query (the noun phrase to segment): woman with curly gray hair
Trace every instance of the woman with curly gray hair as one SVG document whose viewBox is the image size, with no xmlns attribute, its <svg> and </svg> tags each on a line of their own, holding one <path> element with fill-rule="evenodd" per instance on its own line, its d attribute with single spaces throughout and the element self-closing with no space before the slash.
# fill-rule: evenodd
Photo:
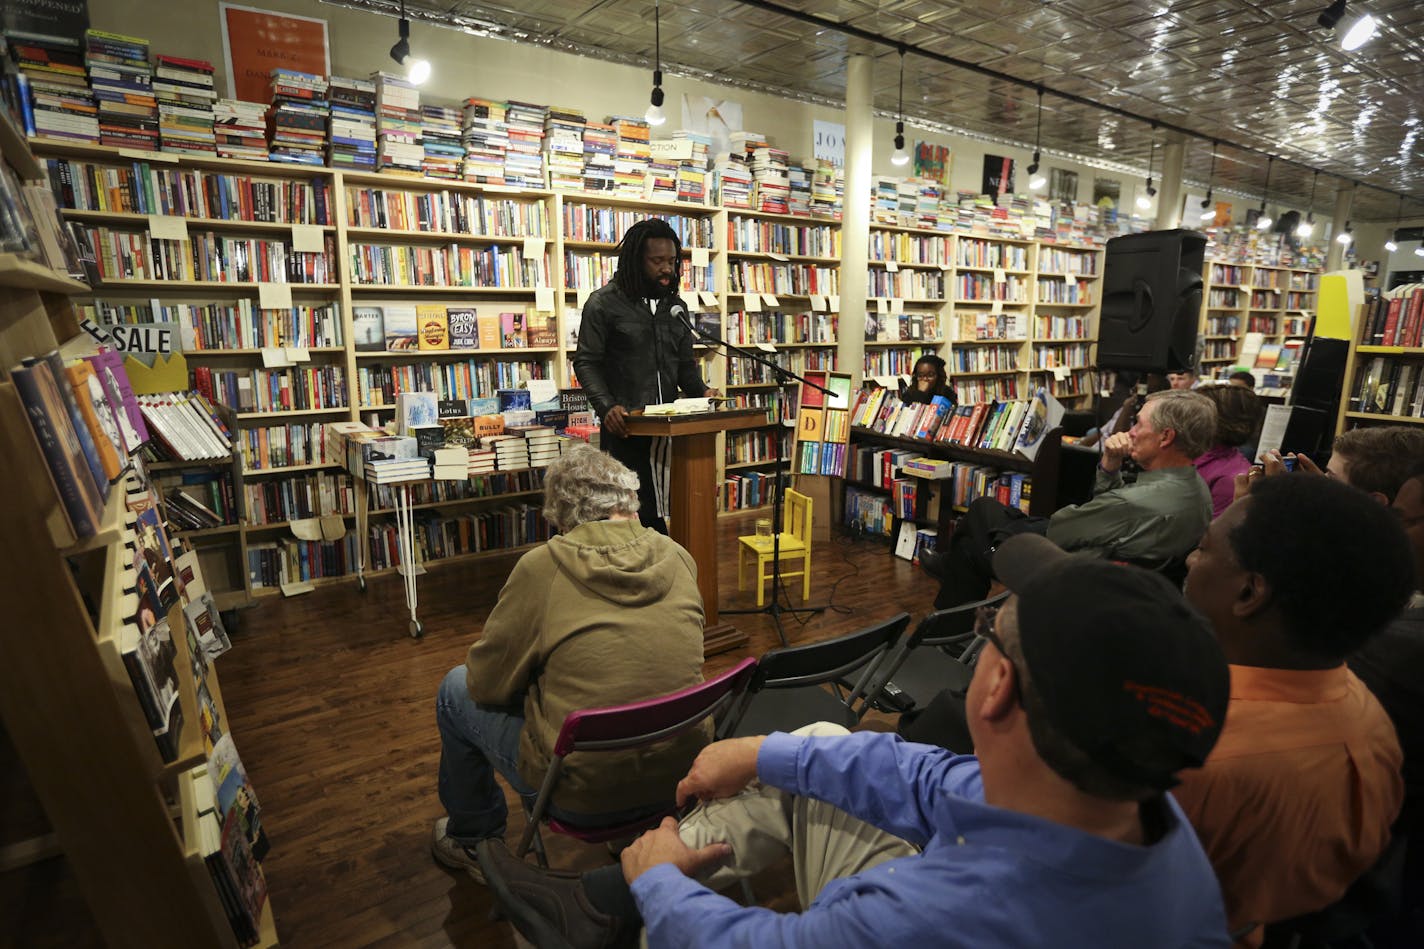
<svg viewBox="0 0 1424 949">
<path fill-rule="evenodd" d="M 547 543 L 524 554 L 516 564 L 465 663 L 449 671 L 438 692 L 436 712 L 442 743 L 438 791 L 448 817 L 437 820 L 432 848 L 436 861 L 483 880 L 473 850 L 479 840 L 504 835 L 507 808 L 495 772 L 531 802 L 551 759 L 554 742 L 567 714 L 578 709 L 627 703 L 663 695 L 701 682 L 703 613 L 692 556 L 666 536 L 639 523 L 638 477 L 618 460 L 587 445 L 574 444 L 546 471 L 544 516 L 561 532 Z M 566 759 L 549 814 L 570 823 L 591 826 L 622 823 L 656 810 L 673 799 L 675 787 L 710 734 L 703 732 L 637 750 Z"/>
</svg>

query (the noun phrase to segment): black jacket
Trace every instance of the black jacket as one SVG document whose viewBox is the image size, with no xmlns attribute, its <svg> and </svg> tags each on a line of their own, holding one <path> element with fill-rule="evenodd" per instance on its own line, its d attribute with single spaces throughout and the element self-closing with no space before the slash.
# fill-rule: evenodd
<svg viewBox="0 0 1424 949">
<path fill-rule="evenodd" d="M 679 394 L 691 397 L 702 396 L 706 389 L 693 354 L 693 335 L 682 319 L 669 314 L 673 304 L 686 305 L 674 294 L 660 301 L 655 315 L 643 299 L 630 299 L 612 281 L 589 296 L 583 312 L 573 366 L 579 382 L 600 418 L 615 404 L 631 411 L 648 405 L 673 401 Z"/>
</svg>

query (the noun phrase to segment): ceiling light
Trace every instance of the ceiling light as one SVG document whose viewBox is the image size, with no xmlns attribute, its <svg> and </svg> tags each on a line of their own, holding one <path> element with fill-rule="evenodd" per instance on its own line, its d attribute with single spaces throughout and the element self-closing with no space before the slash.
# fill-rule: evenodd
<svg viewBox="0 0 1424 949">
<path fill-rule="evenodd" d="M 1418 247 L 1416 247 L 1413 253 L 1417 256 L 1424 257 L 1424 244 L 1422 244 Z"/>
<path fill-rule="evenodd" d="M 1313 235 L 1315 224 L 1313 214 L 1313 205 L 1319 171 L 1313 170 L 1312 187 L 1307 215 L 1297 227 L 1297 237 L 1308 238 Z"/>
<path fill-rule="evenodd" d="M 650 127 L 658 127 L 666 123 L 666 115 L 662 107 L 665 97 L 662 85 L 662 74 L 660 60 L 660 3 L 655 2 L 655 69 L 653 75 L 653 86 L 650 97 L 650 104 L 643 117 Z"/>
<path fill-rule="evenodd" d="M 1362 16 L 1350 27 L 1341 41 L 1341 48 L 1345 51 L 1353 51 L 1358 49 L 1374 36 L 1377 30 L 1377 22 L 1373 16 L 1367 14 Z"/>
<path fill-rule="evenodd" d="M 1043 95 L 1043 86 L 1037 86 L 1037 113 L 1034 151 L 1032 160 L 1027 169 L 1030 179 L 1029 186 L 1030 190 L 1040 190 L 1046 186 L 1047 178 L 1038 174 L 1041 162 L 1041 134 Z"/>
<path fill-rule="evenodd" d="M 1151 208 L 1152 202 L 1151 198 L 1146 194 L 1140 194 L 1136 200 L 1137 207 L 1142 210 L 1147 210 Z"/>
<path fill-rule="evenodd" d="M 1345 13 L 1347 0 L 1335 0 L 1319 14 L 1317 21 L 1318 25 L 1327 29 L 1333 29 Z"/>
<path fill-rule="evenodd" d="M 1390 233 L 1390 237 L 1384 242 L 1384 249 L 1388 252 L 1392 253 L 1398 250 L 1398 245 L 1395 239 L 1402 220 L 1402 213 L 1404 201 L 1404 195 L 1400 193 L 1399 200 L 1399 204 L 1397 210 L 1395 226 Z M 1423 243 L 1420 247 L 1424 247 Z"/>
<path fill-rule="evenodd" d="M 1152 132 L 1151 144 L 1149 154 L 1149 164 L 1146 179 L 1145 193 L 1137 197 L 1137 206 L 1143 210 L 1151 208 L 1152 200 L 1157 194 L 1157 190 L 1154 186 L 1152 174 L 1155 158 L 1157 124 L 1153 122 L 1151 126 Z"/>
<path fill-rule="evenodd" d="M 1344 228 L 1341 233 L 1336 236 L 1336 241 L 1342 245 L 1347 246 L 1351 244 L 1353 240 L 1353 236 L 1351 222 L 1347 220 Z"/>
<path fill-rule="evenodd" d="M 1200 220 L 1203 222 L 1211 222 L 1216 216 L 1216 211 L 1214 208 L 1210 208 L 1200 213 Z"/>
<path fill-rule="evenodd" d="M 910 157 L 905 148 L 903 113 L 903 90 L 905 50 L 902 45 L 899 49 L 899 87 L 897 111 L 896 133 L 894 139 L 894 148 L 890 160 L 895 167 L 903 167 L 909 163 Z"/>
<path fill-rule="evenodd" d="M 405 67 L 407 72 L 407 79 L 418 86 L 428 80 L 431 74 L 431 64 L 427 60 L 412 57 L 409 40 L 410 30 L 410 23 L 406 16 L 404 0 L 401 0 L 398 28 L 398 41 L 390 48 L 390 56 L 396 63 Z"/>
<path fill-rule="evenodd" d="M 1212 144 L 1211 161 L 1208 178 L 1206 195 L 1199 204 L 1203 211 L 1199 218 L 1204 222 L 1214 219 L 1215 215 L 1212 199 L 1213 193 L 1212 188 L 1214 177 L 1214 170 L 1217 153 L 1217 142 L 1213 139 Z"/>
<path fill-rule="evenodd" d="M 1268 230 L 1273 225 L 1273 220 L 1267 211 L 1271 171 L 1273 164 L 1273 156 L 1268 156 L 1268 164 L 1266 172 L 1264 189 L 1256 225 L 1259 230 Z"/>
</svg>

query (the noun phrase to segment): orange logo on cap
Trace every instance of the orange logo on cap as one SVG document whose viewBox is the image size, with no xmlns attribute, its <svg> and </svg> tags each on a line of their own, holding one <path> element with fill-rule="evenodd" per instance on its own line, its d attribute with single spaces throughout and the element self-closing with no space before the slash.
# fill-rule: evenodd
<svg viewBox="0 0 1424 949">
<path fill-rule="evenodd" d="M 1217 723 L 1200 702 L 1175 691 L 1153 686 L 1148 686 L 1129 681 L 1124 683 L 1123 689 L 1145 705 L 1149 716 L 1163 718 L 1173 725 L 1198 735 L 1204 728 L 1215 727 Z"/>
</svg>

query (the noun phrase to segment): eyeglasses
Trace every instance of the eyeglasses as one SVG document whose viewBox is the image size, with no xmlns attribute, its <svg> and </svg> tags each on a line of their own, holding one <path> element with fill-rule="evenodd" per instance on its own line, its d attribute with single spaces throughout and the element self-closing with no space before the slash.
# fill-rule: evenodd
<svg viewBox="0 0 1424 949">
<path fill-rule="evenodd" d="M 976 611 L 974 634 L 992 644 L 1009 663 L 1015 674 L 1015 690 L 1017 690 L 1019 674 L 1015 663 L 1006 650 L 1003 642 L 995 628 L 999 610 L 999 606 L 980 606 Z M 977 664 L 979 653 L 973 657 L 973 662 Z"/>
</svg>

